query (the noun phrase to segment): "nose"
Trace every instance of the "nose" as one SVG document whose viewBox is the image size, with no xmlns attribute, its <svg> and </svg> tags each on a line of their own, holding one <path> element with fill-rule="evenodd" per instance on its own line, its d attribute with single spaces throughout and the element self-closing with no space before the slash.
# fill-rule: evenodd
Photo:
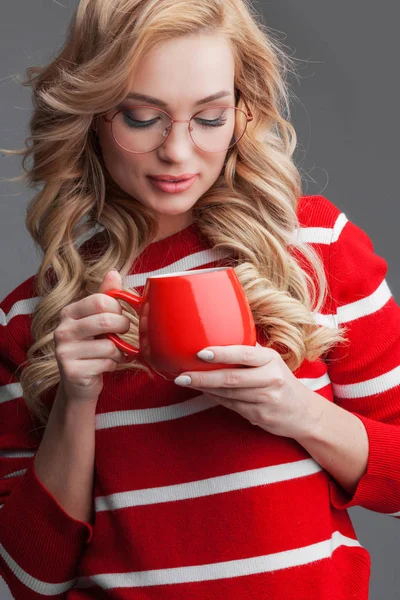
<svg viewBox="0 0 400 600">
<path fill-rule="evenodd" d="M 182 121 L 176 122 L 176 121 L 169 126 L 169 134 L 163 145 L 158 150 L 159 155 L 162 160 L 179 163 L 186 161 L 188 157 L 192 154 L 195 148 L 194 144 L 189 133 L 189 125 L 187 121 Z"/>
</svg>

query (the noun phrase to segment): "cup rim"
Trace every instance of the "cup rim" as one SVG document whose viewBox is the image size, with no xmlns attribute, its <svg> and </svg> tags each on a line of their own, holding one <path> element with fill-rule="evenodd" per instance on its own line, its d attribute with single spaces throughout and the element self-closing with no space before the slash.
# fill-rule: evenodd
<svg viewBox="0 0 400 600">
<path fill-rule="evenodd" d="M 234 267 L 212 267 L 212 268 L 184 271 L 173 273 L 169 273 L 158 275 L 149 276 L 147 279 L 154 279 L 169 278 L 181 276 L 185 276 L 187 277 L 208 272 L 227 270 L 230 270 Z"/>
</svg>

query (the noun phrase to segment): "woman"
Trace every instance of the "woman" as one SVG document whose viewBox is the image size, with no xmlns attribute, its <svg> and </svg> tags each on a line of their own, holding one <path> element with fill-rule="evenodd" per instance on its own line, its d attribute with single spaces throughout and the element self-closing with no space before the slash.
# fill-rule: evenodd
<svg viewBox="0 0 400 600">
<path fill-rule="evenodd" d="M 400 401 L 399 397 L 400 311 L 385 281 L 387 263 L 374 253 L 370 238 L 324 196 L 301 196 L 301 179 L 292 159 L 297 137 L 289 121 L 289 96 L 285 76 L 292 63 L 242 0 L 80 0 L 62 52 L 46 67 L 27 70 L 34 95 L 31 146 L 16 152 L 34 160 L 26 175 L 31 186 L 45 183 L 28 207 L 27 228 L 44 253 L 39 272 L 12 291 L 1 303 L 1 453 L 0 572 L 13 598 L 124 599 L 269 598 L 298 600 L 368 598 L 370 555 L 358 542 L 346 508 L 356 505 L 400 517 Z M 204 359 L 250 367 L 187 373 L 172 383 L 134 362 L 129 362 L 105 334 L 114 332 L 131 342 L 138 343 L 138 316 L 104 293 L 112 288 L 135 288 L 139 294 L 149 274 L 234 265 L 251 307 L 257 327 L 257 347 L 235 346 L 205 348 Z"/>
</svg>

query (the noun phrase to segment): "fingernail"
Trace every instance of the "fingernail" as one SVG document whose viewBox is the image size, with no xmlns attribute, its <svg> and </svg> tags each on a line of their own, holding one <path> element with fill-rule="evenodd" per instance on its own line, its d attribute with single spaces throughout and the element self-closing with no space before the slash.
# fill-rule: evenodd
<svg viewBox="0 0 400 600">
<path fill-rule="evenodd" d="M 118 273 L 118 269 L 114 267 L 110 270 L 113 271 L 117 271 Z"/>
<path fill-rule="evenodd" d="M 197 355 L 200 359 L 207 360 L 213 360 L 215 356 L 213 352 L 209 350 L 203 350 L 199 352 L 198 351 Z"/>
<path fill-rule="evenodd" d="M 174 383 L 181 386 L 186 386 L 191 384 L 191 378 L 188 376 L 177 376 L 179 377 L 175 378 Z"/>
</svg>

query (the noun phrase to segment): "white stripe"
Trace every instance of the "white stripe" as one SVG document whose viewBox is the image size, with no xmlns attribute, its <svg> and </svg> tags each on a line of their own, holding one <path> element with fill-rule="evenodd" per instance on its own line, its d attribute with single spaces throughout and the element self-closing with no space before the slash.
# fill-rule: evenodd
<svg viewBox="0 0 400 600">
<path fill-rule="evenodd" d="M 0 404 L 2 403 L 22 397 L 23 394 L 22 387 L 19 383 L 9 384 L 4 386 L 0 386 Z"/>
<path fill-rule="evenodd" d="M 370 295 L 361 299 L 338 308 L 337 315 L 339 323 L 344 323 L 352 321 L 376 312 L 386 305 L 386 304 L 392 296 L 391 292 L 385 279 L 374 292 Z"/>
<path fill-rule="evenodd" d="M 311 458 L 299 461 L 251 470 L 190 482 L 155 488 L 148 488 L 117 493 L 104 496 L 98 496 L 95 500 L 95 508 L 96 512 L 112 510 L 117 510 L 128 507 L 148 505 L 197 498 L 260 486 L 310 476 L 323 470 L 321 466 Z"/>
<path fill-rule="evenodd" d="M 298 242 L 307 243 L 316 243 L 328 245 L 337 241 L 342 231 L 348 220 L 344 213 L 340 213 L 335 222 L 333 227 L 301 227 L 295 231 L 292 237 L 294 243 Z"/>
<path fill-rule="evenodd" d="M 35 456 L 35 451 L 31 451 L 11 450 L 13 451 L 7 450 L 0 450 L 0 458 L 20 458 L 31 457 Z"/>
<path fill-rule="evenodd" d="M 309 227 L 305 228 L 301 228 L 296 230 L 292 237 L 293 243 L 299 243 L 297 242 L 308 243 L 316 243 L 330 245 L 333 233 L 333 228 L 315 227 Z"/>
<path fill-rule="evenodd" d="M 318 324 L 332 328 L 336 328 L 341 324 L 350 322 L 369 315 L 375 313 L 385 306 L 392 296 L 392 294 L 385 278 L 378 287 L 372 294 L 354 302 L 338 307 L 337 313 L 331 314 L 313 313 Z"/>
<path fill-rule="evenodd" d="M 1 325 L 7 325 L 14 316 L 20 315 L 31 314 L 34 310 L 40 299 L 39 297 L 35 297 L 16 301 L 6 315 L 2 310 L 1 321 Z"/>
<path fill-rule="evenodd" d="M 391 513 L 384 513 L 382 514 L 387 514 L 387 516 L 398 517 L 400 517 L 400 510 L 399 512 Z"/>
<path fill-rule="evenodd" d="M 73 587 L 76 581 L 76 579 L 61 583 L 48 583 L 40 580 L 34 577 L 21 568 L 9 554 L 0 542 L 0 555 L 9 568 L 18 579 L 29 589 L 38 594 L 45 596 L 54 596 L 65 592 Z"/>
<path fill-rule="evenodd" d="M 332 382 L 334 395 L 338 398 L 358 398 L 367 397 L 376 394 L 382 393 L 394 388 L 400 384 L 400 366 L 396 366 L 393 370 L 371 379 L 352 384 L 343 385 Z"/>
<path fill-rule="evenodd" d="M 314 391 L 320 390 L 328 385 L 330 385 L 331 381 L 328 373 L 326 373 L 321 376 L 317 378 L 297 378 L 301 383 L 310 389 Z"/>
<path fill-rule="evenodd" d="M 15 477 L 20 476 L 26 473 L 27 469 L 21 469 L 23 470 L 16 471 L 9 474 L 5 476 L 0 478 L 2 480 Z"/>
<path fill-rule="evenodd" d="M 337 329 L 339 324 L 338 322 L 338 318 L 336 313 L 332 314 L 325 314 L 317 312 L 314 315 L 315 320 L 319 325 L 335 329 L 336 327 Z"/>
<path fill-rule="evenodd" d="M 148 409 L 135 409 L 120 411 L 112 411 L 104 413 L 98 413 L 95 418 L 95 429 L 98 430 L 122 426 L 151 424 L 173 420 L 196 414 L 214 407 L 219 406 L 219 403 L 206 396 L 204 393 L 182 402 L 175 404 Z M 312 390 L 316 391 L 330 384 L 330 379 L 327 373 L 317 378 L 299 378 L 299 381 Z"/>
<path fill-rule="evenodd" d="M 95 420 L 96 424 L 95 426 L 96 430 L 107 429 L 114 427 L 132 425 L 140 425 L 168 421 L 192 415 L 217 406 L 217 402 L 201 394 L 181 403 L 149 409 L 143 409 L 120 411 L 113 411 L 106 413 L 97 414 Z"/>
<path fill-rule="evenodd" d="M 104 231 L 105 228 L 99 224 L 94 225 L 90 230 L 83 234 L 79 237 L 76 243 L 76 247 L 78 248 L 85 242 L 99 233 L 99 232 Z"/>
<path fill-rule="evenodd" d="M 303 565 L 330 558 L 336 549 L 342 546 L 362 548 L 358 540 L 345 536 L 336 530 L 329 539 L 311 545 L 279 552 L 267 555 L 202 565 L 180 567 L 134 572 L 100 574 L 79 578 L 76 587 L 80 588 L 87 587 L 92 583 L 104 589 L 119 588 L 135 588 L 159 585 L 167 585 L 216 580 L 266 573 Z"/>
<path fill-rule="evenodd" d="M 125 286 L 134 288 L 144 285 L 148 277 L 165 274 L 190 270 L 228 257 L 230 253 L 223 252 L 218 249 L 208 249 L 187 256 L 163 268 L 151 272 L 129 275 L 123 278 L 123 283 Z"/>
<path fill-rule="evenodd" d="M 332 243 L 336 242 L 339 238 L 344 228 L 348 221 L 347 217 L 344 213 L 340 213 L 337 218 L 333 227 L 333 235 L 330 243 Z"/>
</svg>

